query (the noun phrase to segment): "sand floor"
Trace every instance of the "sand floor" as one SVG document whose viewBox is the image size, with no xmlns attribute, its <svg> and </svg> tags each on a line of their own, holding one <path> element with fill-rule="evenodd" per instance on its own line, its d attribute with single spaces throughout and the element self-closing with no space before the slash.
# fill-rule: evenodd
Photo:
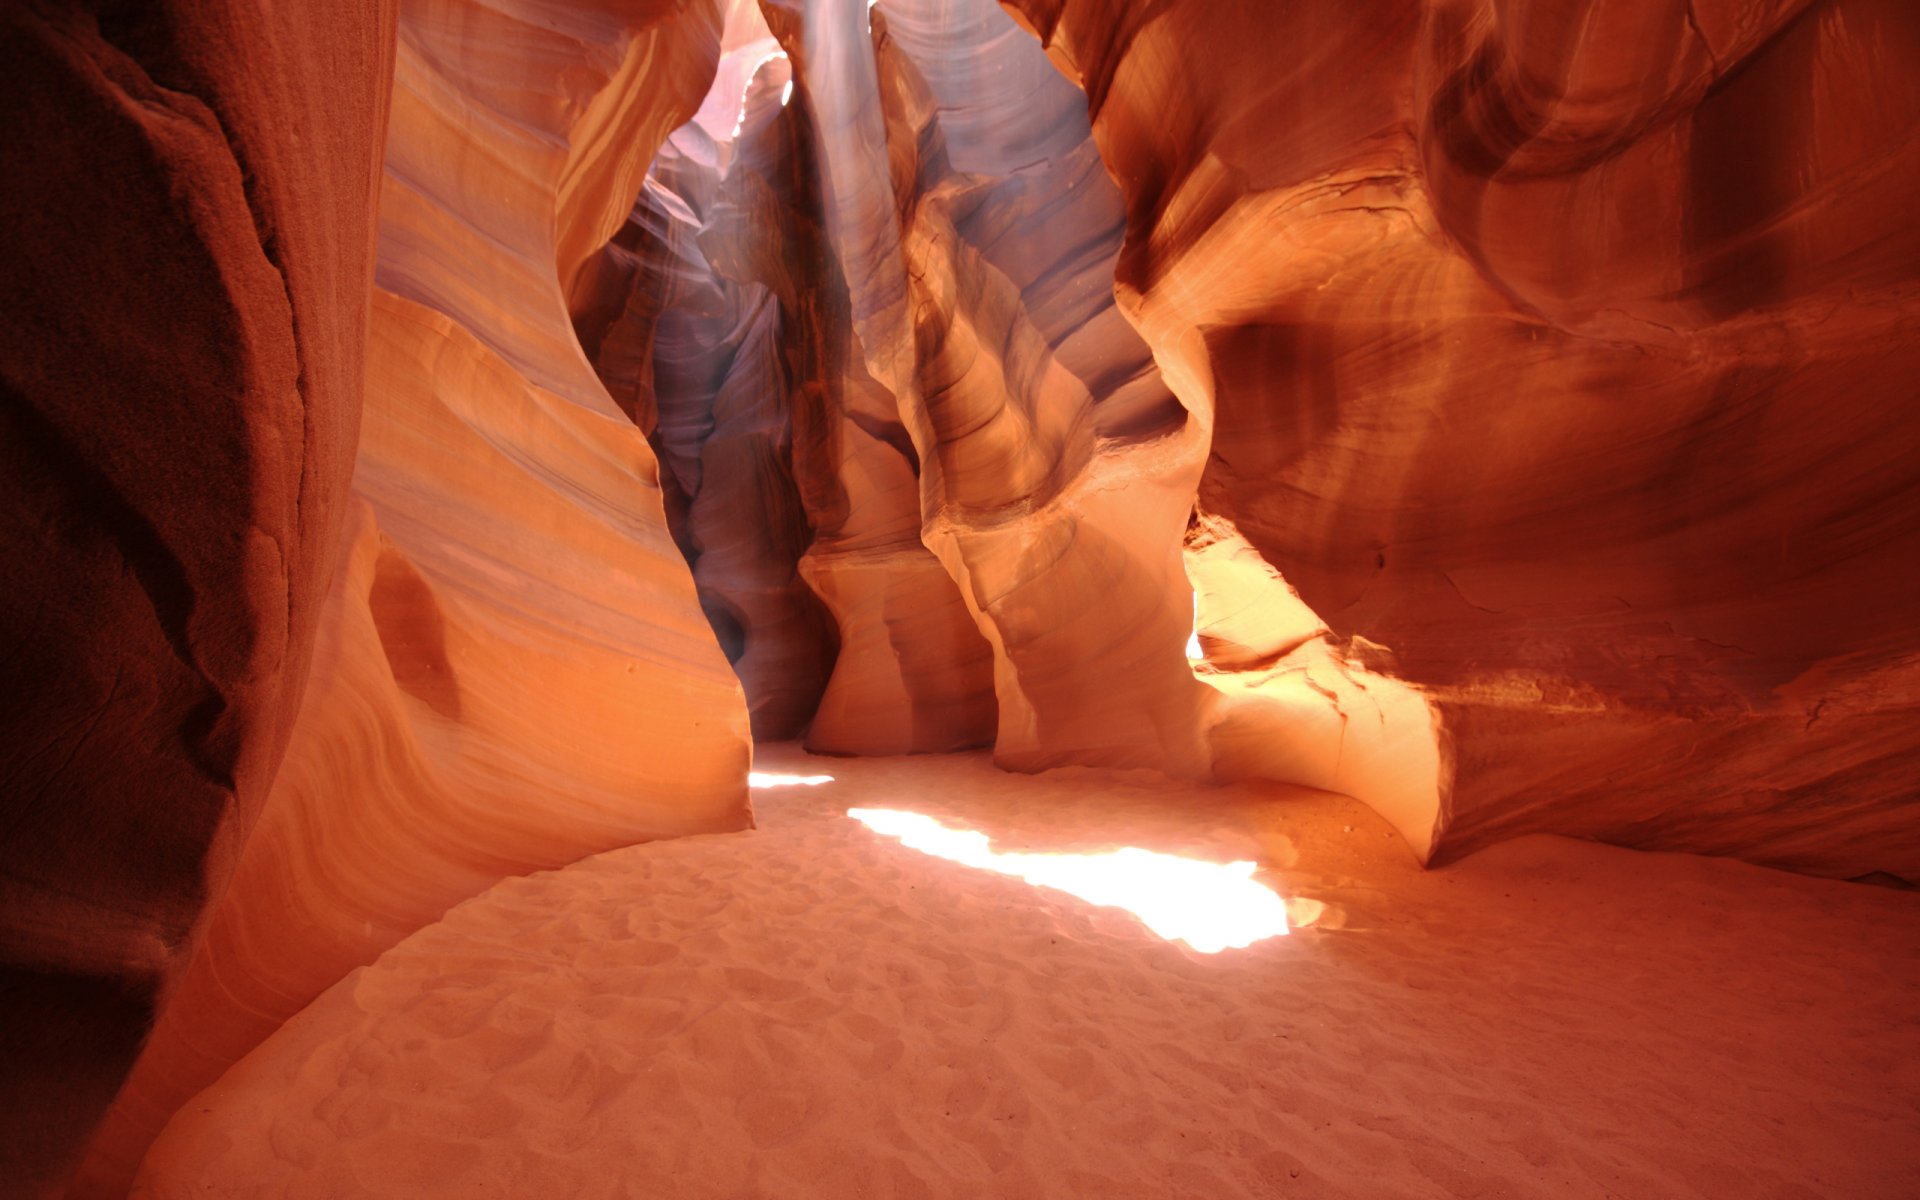
<svg viewBox="0 0 1920 1200">
<path fill-rule="evenodd" d="M 1440 871 L 1423 873 L 1373 814 L 1343 797 L 1279 788 L 1192 789 L 1136 774 L 1076 770 L 1026 778 L 994 771 L 982 756 L 847 761 L 763 747 L 760 770 L 834 774 L 834 783 L 756 791 L 760 830 L 629 848 L 494 888 L 340 983 L 180 1114 L 150 1156 L 136 1194 L 164 1197 L 1798 1197 L 1920 1197 L 1920 894 L 1809 879 L 1721 860 L 1638 853 L 1555 838 L 1522 838 Z M 1254 859 L 1303 927 L 1215 956 L 1159 939 L 1127 912 L 917 852 L 843 815 L 853 806 L 911 810 L 989 834 L 995 850 L 1084 851 L 1126 845 L 1217 860 Z"/>
</svg>

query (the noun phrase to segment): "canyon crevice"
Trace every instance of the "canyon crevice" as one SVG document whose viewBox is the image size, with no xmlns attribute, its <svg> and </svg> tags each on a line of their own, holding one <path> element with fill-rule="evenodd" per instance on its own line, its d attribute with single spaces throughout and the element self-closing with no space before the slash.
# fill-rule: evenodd
<svg viewBox="0 0 1920 1200">
<path fill-rule="evenodd" d="M 1425 863 L 1533 832 L 1736 858 L 1818 875 L 1920 877 L 1920 405 L 1920 19 L 1903 0 L 1366 0 L 1164 0 L 400 0 L 319 15 L 287 6 L 34 0 L 5 12 L 8 140 L 0 151 L 4 542 L 19 570 L 2 600 L 0 1111 L 39 1115 L 0 1138 L 0 1170 L 28 1195 L 118 1196 L 174 1111 L 338 980 L 496 882 L 649 840 L 745 829 L 755 739 L 837 756 L 987 750 L 1002 769 L 1138 768 L 1196 782 L 1271 781 L 1343 792 L 1373 807 Z"/>
</svg>

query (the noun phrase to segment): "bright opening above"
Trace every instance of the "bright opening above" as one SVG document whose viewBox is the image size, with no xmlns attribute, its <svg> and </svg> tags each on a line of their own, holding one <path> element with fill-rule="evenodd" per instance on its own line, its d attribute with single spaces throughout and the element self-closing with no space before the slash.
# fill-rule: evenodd
<svg viewBox="0 0 1920 1200">
<path fill-rule="evenodd" d="M 1098 854 L 997 853 L 984 834 L 950 828 L 927 816 L 899 810 L 853 808 L 846 815 L 916 850 L 973 867 L 1019 877 L 1031 884 L 1063 890 L 1093 904 L 1127 909 L 1163 939 L 1184 941 L 1196 951 L 1211 954 L 1289 933 L 1284 901 L 1275 892 L 1253 880 L 1254 862 L 1212 863 L 1131 847 Z"/>
<path fill-rule="evenodd" d="M 812 787 L 832 782 L 834 777 L 826 774 L 806 775 L 759 772 L 749 772 L 748 781 L 750 787 L 758 789 L 789 786 L 805 786 Z"/>
</svg>

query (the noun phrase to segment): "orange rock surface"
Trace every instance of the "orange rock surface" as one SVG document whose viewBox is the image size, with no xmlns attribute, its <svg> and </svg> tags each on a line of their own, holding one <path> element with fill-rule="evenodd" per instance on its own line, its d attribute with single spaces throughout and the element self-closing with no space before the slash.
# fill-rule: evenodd
<svg viewBox="0 0 1920 1200">
<path fill-rule="evenodd" d="M 38 0 L 0 7 L 0 312 L 0 544 L 9 567 L 0 607 L 0 1184 L 9 1197 L 56 1194 L 198 944 L 208 902 L 225 887 L 290 736 L 333 567 L 358 426 L 374 208 L 394 42 L 391 5 L 316 6 L 161 0 L 131 6 Z"/>
<path fill-rule="evenodd" d="M 752 105 L 763 127 L 786 82 L 783 58 L 751 5 L 735 8 L 726 32 L 724 53 L 700 112 L 661 147 L 635 209 L 574 296 L 577 326 L 607 385 L 651 439 L 661 461 L 669 522 L 692 570 L 702 605 L 745 690 L 756 739 L 789 740 L 804 732 L 815 711 L 833 662 L 832 619 L 796 571 L 809 539 L 808 519 L 791 471 L 793 424 L 789 414 L 790 372 L 780 332 L 794 296 L 791 285 L 777 293 L 750 268 L 779 251 L 780 225 L 744 222 L 742 187 L 766 186 L 739 158 L 743 103 Z"/>
<path fill-rule="evenodd" d="M 664 836 L 745 827 L 749 742 L 740 691 L 706 626 L 662 515 L 654 459 L 641 433 L 607 396 L 572 335 L 564 281 L 623 217 L 653 147 L 689 113 L 718 52 L 717 21 L 703 8 L 486 7 L 411 1 L 402 5 L 368 357 L 366 401 L 349 514 L 304 704 L 272 795 L 192 962 L 98 1138 L 80 1192 L 117 1193 L 172 1110 L 342 975 L 504 875 L 561 865 L 602 849 Z M 554 71 L 571 81 L 563 95 L 546 84 Z"/>
<path fill-rule="evenodd" d="M 604 257 L 615 296 L 584 304 L 601 374 L 651 434 L 683 503 L 669 510 L 716 629 L 746 687 L 758 737 L 796 737 L 823 752 L 873 754 L 937 751 L 987 744 L 993 740 L 992 654 L 939 562 L 922 542 L 916 456 L 893 393 L 870 375 L 825 223 L 809 93 L 756 8 L 742 7 L 729 16 L 726 53 L 702 111 L 662 150 L 629 225 Z"/>
<path fill-rule="evenodd" d="M 1116 276 L 1121 296 L 1184 402 L 1214 414 L 1202 504 L 1231 521 L 1337 634 L 1391 647 L 1399 675 L 1428 693 L 1442 719 L 1453 779 L 1443 855 L 1531 829 L 1745 857 L 1829 874 L 1920 873 L 1920 833 L 1907 808 L 1920 750 L 1915 611 L 1920 608 L 1919 409 L 1908 401 L 1920 355 L 1912 297 L 1920 235 L 1911 214 L 1920 191 L 1920 24 L 1897 2 L 1533 5 L 1180 3 L 1146 8 L 1113 0 L 1020 0 L 1010 5 L 1087 92 L 1096 142 L 1127 199 L 1128 236 Z"/>
<path fill-rule="evenodd" d="M 1011 3 L 1072 90 L 985 0 L 891 0 L 879 6 L 784 0 L 763 6 L 791 62 L 741 80 L 737 126 L 715 144 L 697 237 L 710 279 L 737 269 L 783 298 L 732 349 L 763 364 L 770 340 L 787 345 L 789 460 L 733 475 L 791 475 L 816 538 L 800 572 L 840 618 L 840 650 L 809 744 L 858 751 L 941 748 L 901 726 L 927 702 L 893 676 L 963 696 L 977 687 L 943 648 L 966 638 L 870 612 L 875 595 L 909 594 L 923 619 L 946 593 L 913 540 L 935 554 L 992 652 L 996 761 L 1013 768 L 1124 763 L 1229 779 L 1251 772 L 1369 793 L 1420 854 L 1457 852 L 1527 829 L 1724 853 L 1836 874 L 1916 868 L 1920 836 L 1898 817 L 1916 731 L 1911 421 L 1896 399 L 1916 351 L 1904 295 L 1912 280 L 1915 94 L 1896 69 L 1914 33 L 1885 3 L 1680 9 L 1597 2 L 1570 16 L 1462 4 L 1382 5 L 1362 18 L 1337 6 Z M 1193 594 L 1211 595 L 1285 641 L 1298 595 L 1316 659 L 1191 673 L 1178 657 Z M 864 430 L 905 430 L 911 457 L 839 433 L 814 457 L 809 393 L 838 380 Z M 1237 584 L 1193 578 L 1221 555 L 1179 556 L 1194 493 L 1242 541 Z M 884 523 L 886 552 L 836 558 L 840 525 L 807 497 L 837 486 Z M 818 640 L 780 616 L 728 624 L 721 638 Z M 1803 78 L 1822 104 L 1818 122 L 1774 111 Z M 846 353 L 810 361 L 794 346 L 844 324 Z M 1323 676 L 1352 669 L 1381 683 L 1364 697 Z M 1783 141 L 1762 153 L 1749 128 L 1779 117 Z M 1663 47 L 1655 67 L 1622 50 L 1647 39 Z M 733 505 L 736 539 L 766 505 Z M 793 104 L 775 111 L 770 90 L 791 75 Z M 1842 415 L 1819 403 L 1833 391 L 1857 398 Z M 1363 725 L 1385 741 L 1348 746 Z"/>
<path fill-rule="evenodd" d="M 751 739 L 799 737 L 818 753 L 883 755 L 987 747 L 1002 768 L 1145 767 L 1190 781 L 1282 780 L 1346 792 L 1373 806 L 1424 861 L 1533 831 L 1729 856 L 1834 876 L 1920 875 L 1920 404 L 1920 23 L 1907 0 L 1005 0 L 400 0 L 319 16 L 285 6 L 28 0 L 5 11 L 0 267 L 0 530 L 17 575 L 0 608 L 0 1118 L 0 1177 L 36 1194 L 116 1195 L 172 1111 L 341 976 L 500 879 L 648 839 L 745 827 Z"/>
<path fill-rule="evenodd" d="M 1204 448 L 1204 434 L 1160 383 L 1144 347 L 1114 307 L 1109 280 L 1123 213 L 1087 134 L 1080 96 L 1048 71 L 1036 48 L 990 5 L 895 4 L 873 17 L 859 5 L 800 3 L 766 6 L 807 100 L 827 240 L 849 291 L 850 322 L 869 376 L 892 395 L 918 464 L 920 538 L 953 580 L 993 654 L 996 762 L 1028 771 L 1077 761 L 1153 767 L 1197 777 L 1210 772 L 1197 686 L 1181 655 L 1191 610 L 1178 550 Z M 1009 94 L 1022 97 L 1018 138 L 1003 128 Z"/>
</svg>

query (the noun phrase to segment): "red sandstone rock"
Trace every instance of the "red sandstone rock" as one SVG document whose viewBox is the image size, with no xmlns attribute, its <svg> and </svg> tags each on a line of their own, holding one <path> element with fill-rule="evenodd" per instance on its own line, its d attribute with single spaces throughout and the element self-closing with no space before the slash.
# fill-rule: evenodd
<svg viewBox="0 0 1920 1200">
<path fill-rule="evenodd" d="M 663 146 L 628 224 L 602 257 L 597 288 L 605 294 L 576 318 L 609 386 L 646 430 L 661 460 L 669 521 L 692 569 L 704 609 L 745 690 L 756 739 L 785 741 L 803 733 L 815 710 L 833 662 L 831 619 L 796 571 L 811 536 L 802 500 L 792 476 L 788 362 L 782 335 L 794 288 L 777 295 L 752 270 L 782 238 L 778 211 L 716 227 L 720 212 L 741 213 L 740 190 L 766 186 L 762 178 L 733 161 L 750 109 L 755 133 L 781 111 L 784 59 L 761 23 L 758 37 L 725 51 L 702 111 Z"/>
<path fill-rule="evenodd" d="M 114 1192 L 170 1109 L 337 977 L 491 880 L 633 840 L 742 824 L 747 713 L 700 606 L 730 643 L 758 726 L 834 752 L 888 753 L 993 743 L 1004 766 L 1100 763 L 1317 783 L 1366 798 L 1425 856 L 1539 829 L 1833 872 L 1920 875 L 1920 830 L 1907 816 L 1920 747 L 1916 275 L 1920 273 L 1920 25 L 1900 0 L 1584 0 L 1580 3 L 1008 0 L 1036 43 L 981 0 L 765 0 L 784 66 L 747 5 L 406 2 L 400 25 L 369 362 L 366 249 L 393 25 L 386 12 L 317 18 L 204 5 L 98 18 L 38 0 L 8 12 L 3 285 L 7 546 L 24 569 L 5 600 L 7 846 L 0 862 L 2 1111 L 35 1111 L 0 1147 L 0 1172 L 39 1193 L 56 1187 L 169 995 L 173 999 L 98 1143 L 81 1192 Z M 633 205 L 655 146 L 690 124 Z M 368 411 L 348 497 L 363 365 Z"/>
<path fill-rule="evenodd" d="M 872 380 L 892 396 L 916 451 L 920 495 L 920 536 L 953 578 L 992 650 L 998 719 L 996 762 L 1025 770 L 1076 762 L 1157 767 L 1192 776 L 1210 772 L 1198 688 L 1181 655 L 1191 609 L 1178 551 L 1205 435 L 1162 388 L 1142 346 L 1114 310 L 1108 281 L 1123 215 L 1088 141 L 1078 95 L 1042 70 L 1038 51 L 987 5 L 890 4 L 882 21 L 860 6 L 811 2 L 767 6 L 809 100 L 823 196 L 823 228 L 848 286 L 851 323 Z M 1022 96 L 1020 141 L 1004 132 L 1005 88 Z M 903 35 L 886 33 L 897 14 Z"/>
<path fill-rule="evenodd" d="M 1453 751 L 1452 825 L 1443 852 L 1534 829 L 1739 856 L 1827 873 L 1920 872 L 1920 832 L 1903 813 L 1920 750 L 1915 674 L 1920 413 L 1907 399 L 1920 358 L 1909 292 L 1920 258 L 1918 155 L 1920 30 L 1904 6 L 1872 0 L 1812 4 L 1434 6 L 1234 3 L 1133 6 L 1113 0 L 1022 0 L 1012 5 L 1088 92 L 1096 139 L 1129 204 L 1119 289 L 1177 393 L 1215 422 L 1202 503 L 1232 520 L 1335 632 L 1390 646 L 1402 676 L 1431 694 Z"/>
<path fill-rule="evenodd" d="M 343 974 L 504 875 L 560 865 L 608 847 L 677 834 L 744 827 L 749 743 L 739 689 L 714 643 L 662 516 L 654 459 L 642 435 L 606 395 L 573 337 L 565 280 L 625 214 L 650 150 L 692 110 L 717 52 L 717 22 L 705 6 L 483 8 L 411 0 L 403 6 L 382 205 L 365 417 L 353 481 L 354 511 L 322 622 L 312 681 L 273 794 L 196 956 L 97 1141 L 82 1187 L 90 1195 L 120 1191 L 170 1111 Z"/>
<path fill-rule="evenodd" d="M 391 69 L 392 8 L 161 2 L 115 6 L 35 0 L 0 10 L 0 225 L 0 453 L 4 458 L 0 537 L 10 572 L 0 611 L 0 1188 L 10 1196 L 56 1194 L 197 944 L 207 901 L 221 892 L 264 801 L 299 705 L 341 519 L 358 420 L 374 196 Z"/>
<path fill-rule="evenodd" d="M 882 754 L 947 750 L 989 743 L 993 735 L 990 652 L 940 564 L 921 542 L 916 458 L 893 395 L 869 376 L 849 316 L 849 295 L 819 217 L 819 176 L 808 90 L 790 88 L 791 70 L 764 23 L 734 15 L 729 49 L 702 112 L 663 150 L 627 230 L 610 250 L 607 274 L 623 276 L 624 298 L 583 307 L 619 313 L 594 341 L 602 374 L 652 432 L 681 506 L 669 509 L 713 622 L 745 685 L 759 737 L 805 735 L 808 746 L 825 752 Z M 813 616 L 822 600 L 838 628 L 831 634 Z"/>
<path fill-rule="evenodd" d="M 1214 774 L 1221 781 L 1253 779 L 1282 780 L 1353 796 L 1381 813 L 1423 863 L 1432 855 L 1448 820 L 1449 765 L 1443 753 L 1446 733 L 1426 696 L 1394 677 L 1391 654 L 1359 637 L 1343 645 L 1251 545 L 1224 519 L 1202 514 L 1186 534 L 1184 569 L 1194 588 L 1194 638 L 1189 648 L 1198 678 L 1218 694 L 1207 712 Z"/>
</svg>

